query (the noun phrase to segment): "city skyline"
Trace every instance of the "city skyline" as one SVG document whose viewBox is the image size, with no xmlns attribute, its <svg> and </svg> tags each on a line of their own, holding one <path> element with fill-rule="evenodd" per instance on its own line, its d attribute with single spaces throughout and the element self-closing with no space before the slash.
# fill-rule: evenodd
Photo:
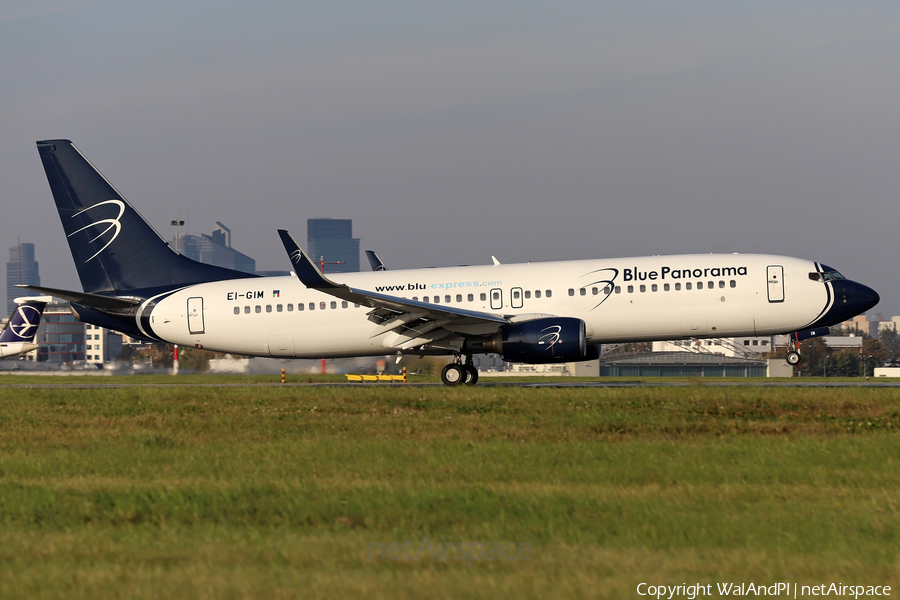
<svg viewBox="0 0 900 600">
<path fill-rule="evenodd" d="M 0 176 L 5 186 L 0 238 L 40 240 L 43 248 L 42 281 L 47 286 L 75 289 L 78 283 L 34 144 L 37 139 L 69 137 L 168 240 L 171 219 L 184 219 L 191 234 L 217 219 L 228 223 L 259 270 L 289 270 L 275 230 L 285 227 L 300 239 L 308 217 L 353 218 L 356 235 L 393 269 L 490 263 L 492 254 L 504 263 L 694 253 L 768 252 L 820 261 L 879 291 L 884 313 L 900 313 L 900 283 L 894 275 L 892 250 L 900 175 L 894 164 L 900 142 L 900 118 L 894 106 L 900 87 L 900 5 L 760 2 L 749 5 L 629 3 L 623 6 L 567 2 L 554 4 L 495 2 L 405 6 L 375 3 L 354 7 L 268 6 L 155 3 L 137 7 L 115 2 L 39 0 L 5 9 L 0 20 L 4 111 L 0 111 Z"/>
</svg>

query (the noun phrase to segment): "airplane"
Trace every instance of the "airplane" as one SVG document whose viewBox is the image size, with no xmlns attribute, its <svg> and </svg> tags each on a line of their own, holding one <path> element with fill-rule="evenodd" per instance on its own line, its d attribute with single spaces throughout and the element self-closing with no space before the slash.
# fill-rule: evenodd
<svg viewBox="0 0 900 600">
<path fill-rule="evenodd" d="M 597 359 L 601 344 L 672 339 L 791 334 L 789 363 L 799 364 L 798 342 L 877 305 L 878 293 L 819 262 L 782 256 L 749 254 L 702 254 L 502 264 L 492 256 L 492 265 L 332 274 L 326 277 L 285 229 L 278 232 L 293 267 L 292 276 L 262 277 L 197 262 L 175 252 L 68 139 L 37 141 L 37 146 L 84 291 L 22 286 L 69 301 L 79 320 L 143 339 L 242 355 L 305 358 L 322 358 L 397 355 L 445 355 L 455 357 L 441 372 L 445 385 L 475 384 L 479 378 L 471 357 L 480 353 L 497 353 L 506 361 L 539 364 Z"/>
<path fill-rule="evenodd" d="M 40 323 L 45 306 L 53 298 L 46 296 L 38 297 L 22 297 L 14 300 L 18 306 L 13 310 L 6 327 L 0 334 L 0 358 L 24 354 L 38 348 L 38 344 L 34 342 Z"/>
</svg>

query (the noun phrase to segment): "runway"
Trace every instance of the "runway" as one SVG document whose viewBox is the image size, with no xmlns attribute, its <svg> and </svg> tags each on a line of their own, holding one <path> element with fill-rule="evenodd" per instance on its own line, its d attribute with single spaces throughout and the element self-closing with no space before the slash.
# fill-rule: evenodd
<svg viewBox="0 0 900 600">
<path fill-rule="evenodd" d="M 876 381 L 861 382 L 835 381 L 792 381 L 764 382 L 757 381 L 739 382 L 719 382 L 715 381 L 693 382 L 678 381 L 670 382 L 662 382 L 624 381 L 620 382 L 602 381 L 562 382 L 511 382 L 479 383 L 476 388 L 608 388 L 705 387 L 810 388 L 900 388 L 900 381 Z M 0 384 L 0 388 L 23 389 L 97 389 L 189 387 L 202 388 L 249 388 L 272 387 L 295 388 L 351 388 L 368 389 L 372 388 L 409 387 L 427 388 L 434 387 L 447 387 L 438 382 L 420 383 L 271 383 L 95 383 L 38 383 Z"/>
</svg>

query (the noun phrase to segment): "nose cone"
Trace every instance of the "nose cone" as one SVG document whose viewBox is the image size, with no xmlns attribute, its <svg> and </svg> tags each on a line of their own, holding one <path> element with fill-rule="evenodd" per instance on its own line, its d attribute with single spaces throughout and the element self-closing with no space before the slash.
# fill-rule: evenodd
<svg viewBox="0 0 900 600">
<path fill-rule="evenodd" d="M 823 320 L 828 320 L 830 325 L 842 322 L 865 312 L 878 304 L 880 298 L 877 292 L 867 286 L 848 280 L 834 280 L 833 287 L 835 297 L 832 307 L 825 316 Z"/>
</svg>

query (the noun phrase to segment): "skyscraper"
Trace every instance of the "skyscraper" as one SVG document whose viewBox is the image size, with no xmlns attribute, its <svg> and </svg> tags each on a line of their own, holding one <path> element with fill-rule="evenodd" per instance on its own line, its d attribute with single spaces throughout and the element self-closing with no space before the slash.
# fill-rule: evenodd
<svg viewBox="0 0 900 600">
<path fill-rule="evenodd" d="M 318 219 L 308 219 L 308 254 L 318 266 L 320 260 L 324 260 L 324 272 L 329 273 L 358 272 L 360 268 L 360 239 L 352 237 L 352 219 L 339 219 L 322 218 Z"/>
<path fill-rule="evenodd" d="M 7 280 L 7 315 L 15 309 L 15 298 L 30 295 L 29 291 L 14 287 L 19 284 L 40 286 L 39 265 L 34 259 L 35 255 L 34 244 L 30 243 L 19 243 L 18 245 L 10 249 L 10 259 L 6 266 Z"/>
</svg>

